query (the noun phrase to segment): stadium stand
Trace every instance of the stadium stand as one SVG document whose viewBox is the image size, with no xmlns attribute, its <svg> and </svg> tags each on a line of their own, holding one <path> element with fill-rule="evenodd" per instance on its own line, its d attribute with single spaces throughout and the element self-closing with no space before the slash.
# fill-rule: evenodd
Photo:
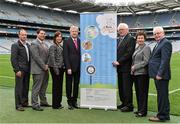
<svg viewBox="0 0 180 124">
<path fill-rule="evenodd" d="M 28 34 L 28 42 L 30 42 L 36 38 L 36 31 L 39 27 L 40 28 L 44 29 L 46 32 L 48 45 L 52 45 L 52 38 L 54 34 L 57 30 L 61 31 L 64 39 L 68 37 L 69 35 L 69 26 L 74 24 L 78 26 L 79 26 L 80 21 L 79 23 L 80 18 L 79 14 L 75 14 L 69 13 L 62 11 L 63 12 L 53 10 L 51 9 L 45 9 L 34 6 L 29 6 L 16 3 L 2 2 L 1 1 L 0 8 L 0 53 L 6 53 L 10 50 L 10 46 L 13 42 L 11 41 L 16 41 L 17 35 L 17 33 L 21 27 L 27 30 Z M 148 37 L 149 38 L 147 40 L 151 47 L 155 44 L 151 42 L 154 40 L 152 36 L 152 30 L 154 26 L 163 26 L 165 30 L 167 38 L 173 41 L 173 50 L 176 51 L 180 51 L 179 45 L 180 39 L 180 11 L 171 11 L 167 12 L 155 13 L 136 15 L 118 15 L 118 23 L 123 22 L 127 23 L 129 25 L 131 34 L 135 37 L 136 32 L 142 30 L 146 32 Z"/>
<path fill-rule="evenodd" d="M 19 29 L 23 28 L 27 30 L 28 36 L 28 42 L 31 43 L 36 37 L 36 30 L 40 28 L 44 29 L 46 31 L 46 35 L 47 43 L 50 46 L 52 43 L 52 39 L 55 32 L 59 30 L 61 31 L 64 39 L 68 37 L 69 35 L 69 26 L 74 24 L 79 26 L 79 15 L 75 14 L 68 14 L 64 12 L 59 12 L 57 11 L 44 9 L 32 6 L 28 6 L 17 4 L 18 3 L 1 2 L 0 5 L 0 54 L 3 54 L 10 53 L 10 48 L 13 41 L 17 42 L 17 36 Z"/>
<path fill-rule="evenodd" d="M 4 2 L 0 4 L 0 15 L 2 19 L 24 22 L 29 22 L 34 23 L 45 24 L 52 25 L 69 27 L 69 26 L 74 24 L 79 26 L 79 15 L 75 14 L 69 14 L 55 11 L 51 10 L 40 9 L 36 7 L 32 7 L 23 5 L 15 4 L 17 3 L 12 4 L 10 3 Z"/>
</svg>

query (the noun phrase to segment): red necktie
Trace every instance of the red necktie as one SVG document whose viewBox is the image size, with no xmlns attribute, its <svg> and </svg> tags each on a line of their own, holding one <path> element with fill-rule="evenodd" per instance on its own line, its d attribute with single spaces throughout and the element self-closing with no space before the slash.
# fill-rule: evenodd
<svg viewBox="0 0 180 124">
<path fill-rule="evenodd" d="M 74 43 L 77 50 L 78 48 L 78 46 L 77 41 L 78 40 L 74 39 Z"/>
</svg>

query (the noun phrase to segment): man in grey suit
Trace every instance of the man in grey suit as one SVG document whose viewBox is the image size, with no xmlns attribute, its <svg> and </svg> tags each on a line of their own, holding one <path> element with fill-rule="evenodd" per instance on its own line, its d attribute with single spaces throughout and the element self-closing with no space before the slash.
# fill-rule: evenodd
<svg viewBox="0 0 180 124">
<path fill-rule="evenodd" d="M 46 91 L 48 84 L 48 80 L 49 76 L 48 71 L 48 46 L 49 45 L 45 44 L 45 31 L 41 29 L 37 30 L 37 39 L 33 42 L 32 43 L 30 48 L 32 56 L 31 67 L 31 71 L 33 79 L 32 94 L 32 108 L 35 110 L 39 111 L 43 111 L 43 110 L 40 106 L 44 106 L 48 107 L 50 106 L 47 101 L 46 96 Z M 39 106 L 38 100 L 38 95 L 40 99 L 40 104 Z"/>
<path fill-rule="evenodd" d="M 11 49 L 11 62 L 13 69 L 15 73 L 15 104 L 16 110 L 20 111 L 24 111 L 24 108 L 22 107 L 27 107 L 28 105 L 28 93 L 29 89 L 30 71 L 30 58 L 29 49 L 30 45 L 26 42 L 27 38 L 27 32 L 23 29 L 21 29 L 18 34 L 19 38 L 19 39 L 16 43 L 12 44 Z"/>
<path fill-rule="evenodd" d="M 170 116 L 169 113 L 170 109 L 169 96 L 168 91 L 169 81 L 171 77 L 170 68 L 170 62 L 172 51 L 172 44 L 165 38 L 165 34 L 163 28 L 161 27 L 154 27 L 153 31 L 154 37 L 157 42 L 157 44 L 153 50 L 152 54 L 149 61 L 149 74 L 150 78 L 153 78 L 156 86 L 157 92 L 158 111 L 157 115 L 154 117 L 149 118 L 150 121 L 157 121 L 155 122 L 170 120 Z"/>
</svg>

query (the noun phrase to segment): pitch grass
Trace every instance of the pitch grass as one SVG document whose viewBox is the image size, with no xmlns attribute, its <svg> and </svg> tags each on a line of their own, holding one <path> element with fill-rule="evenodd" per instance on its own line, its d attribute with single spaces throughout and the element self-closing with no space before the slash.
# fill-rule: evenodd
<svg viewBox="0 0 180 124">
<path fill-rule="evenodd" d="M 0 55 L 0 85 L 1 87 L 12 88 L 14 87 L 14 74 L 12 70 L 12 68 L 10 62 L 10 55 Z M 176 90 L 176 89 L 180 89 L 180 75 L 179 77 L 180 71 L 180 53 L 174 53 L 172 57 L 171 62 L 172 78 L 170 82 L 169 91 Z M 177 91 L 177 92 L 170 94 L 170 100 L 171 110 L 170 112 L 171 114 L 180 116 L 180 91 Z M 148 110 L 151 111 L 157 111 L 157 100 L 156 96 L 149 96 L 148 105 Z M 153 80 L 151 80 L 150 86 L 149 93 L 152 93 L 156 94 L 156 89 Z M 48 88 L 47 93 L 51 93 L 52 89 L 52 85 L 51 77 L 48 78 L 50 78 Z M 63 94 L 65 97 L 65 83 L 63 84 L 64 86 Z M 134 102 L 135 108 L 136 106 L 135 93 L 134 95 Z M 30 88 L 31 90 L 32 81 L 31 79 L 31 83 Z M 118 102 L 119 105 L 119 100 L 117 100 Z M 15 102 L 11 103 L 14 104 L 14 103 Z"/>
<path fill-rule="evenodd" d="M 50 107 L 46 108 L 44 108 L 44 111 L 35 111 L 31 109 L 33 108 L 26 108 L 25 112 L 20 112 L 15 110 L 14 101 L 14 91 L 10 88 L 0 87 L 0 98 L 1 99 L 0 104 L 0 123 L 149 123 L 148 118 L 155 115 L 156 114 L 152 112 L 148 112 L 148 116 L 146 117 L 140 118 L 136 118 L 132 112 L 128 113 L 123 113 L 118 110 L 116 111 L 107 110 L 109 111 L 94 109 L 91 110 L 87 109 L 82 109 L 68 110 L 67 108 L 66 99 L 64 96 L 63 101 L 64 108 L 60 110 L 54 110 Z M 180 121 L 180 117 L 176 116 L 171 116 L 171 121 L 168 121 L 168 123 L 179 123 Z M 50 104 L 51 102 L 51 94 L 47 94 L 48 100 Z"/>
</svg>

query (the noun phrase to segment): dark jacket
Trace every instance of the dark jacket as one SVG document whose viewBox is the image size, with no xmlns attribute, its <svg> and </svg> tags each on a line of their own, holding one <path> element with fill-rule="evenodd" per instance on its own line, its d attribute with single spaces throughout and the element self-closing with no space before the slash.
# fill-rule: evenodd
<svg viewBox="0 0 180 124">
<path fill-rule="evenodd" d="M 64 64 L 63 61 L 63 47 L 61 46 L 59 46 L 55 44 L 54 44 L 50 46 L 49 51 L 49 56 L 48 63 L 49 67 L 62 68 Z"/>
<path fill-rule="evenodd" d="M 163 38 L 159 43 L 158 45 L 153 51 L 150 58 L 149 63 L 149 75 L 151 78 L 155 78 L 156 76 L 157 75 L 161 77 L 163 78 L 161 79 L 170 79 L 171 77 L 170 64 L 170 60 L 172 52 L 172 44 L 165 38 Z"/>
<path fill-rule="evenodd" d="M 135 50 L 135 45 L 136 43 L 134 38 L 128 34 L 124 37 L 124 38 L 120 45 L 118 46 L 117 51 L 117 60 L 120 64 L 121 65 L 117 66 L 117 71 L 120 72 L 129 72 L 131 71 L 132 57 L 133 54 Z"/>
<path fill-rule="evenodd" d="M 63 47 L 63 52 L 64 60 L 65 68 L 68 69 L 72 69 L 72 73 L 73 72 L 79 71 L 80 67 L 80 60 L 81 58 L 80 53 L 81 55 L 80 48 L 80 40 L 81 39 L 77 38 L 78 49 L 76 49 L 75 45 L 72 38 L 70 36 L 65 42 L 64 40 Z"/>
<path fill-rule="evenodd" d="M 27 42 L 27 46 L 29 51 L 29 60 L 28 62 L 27 52 L 26 54 L 26 49 L 20 41 L 18 40 L 16 43 L 12 44 L 11 49 L 11 62 L 13 69 L 15 73 L 19 71 L 28 72 L 30 71 L 30 46 Z"/>
</svg>

